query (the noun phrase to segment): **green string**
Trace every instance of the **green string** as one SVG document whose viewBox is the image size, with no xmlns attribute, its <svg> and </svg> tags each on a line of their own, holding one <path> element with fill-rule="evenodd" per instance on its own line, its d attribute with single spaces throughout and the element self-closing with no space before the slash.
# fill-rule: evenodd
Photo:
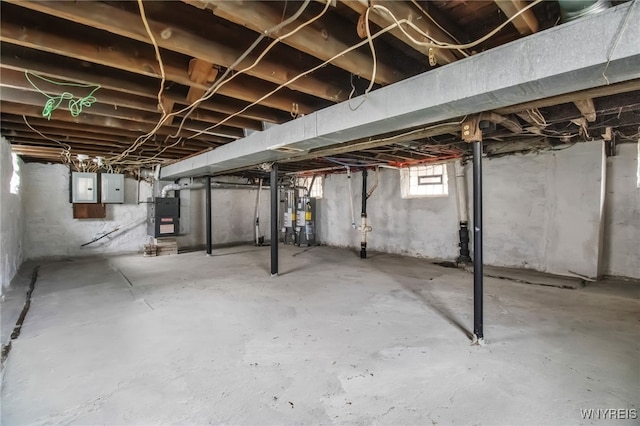
<svg viewBox="0 0 640 426">
<path fill-rule="evenodd" d="M 32 75 L 46 82 L 60 86 L 68 86 L 84 88 L 93 88 L 93 90 L 86 96 L 76 98 L 72 93 L 65 91 L 61 95 L 51 96 L 43 91 L 34 84 L 29 75 L 29 71 L 25 71 L 25 76 L 28 82 L 39 92 L 48 98 L 45 104 L 41 115 L 50 121 L 52 112 L 58 108 L 64 101 L 68 101 L 68 106 L 70 113 L 73 117 L 79 116 L 83 109 L 89 107 L 98 100 L 93 96 L 96 91 L 102 87 L 99 85 L 71 83 L 65 83 L 54 81 L 34 73 Z"/>
</svg>

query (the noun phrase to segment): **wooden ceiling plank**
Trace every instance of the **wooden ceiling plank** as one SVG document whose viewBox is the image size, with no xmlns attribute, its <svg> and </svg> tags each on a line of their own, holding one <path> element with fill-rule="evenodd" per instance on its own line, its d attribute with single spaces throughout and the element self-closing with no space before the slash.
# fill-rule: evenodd
<svg viewBox="0 0 640 426">
<path fill-rule="evenodd" d="M 96 137 L 86 138 L 81 136 L 66 134 L 62 135 L 51 132 L 46 132 L 45 135 L 60 142 L 70 144 L 79 144 L 101 146 L 115 148 L 121 151 L 129 146 L 134 141 L 121 139 L 116 141 L 104 139 L 97 139 Z M 48 141 L 54 143 L 56 143 L 45 138 L 40 135 L 31 131 L 12 131 L 4 136 L 12 140 L 22 140 L 26 139 Z M 200 146 L 193 146 L 189 145 L 181 146 L 179 145 L 173 148 L 178 152 L 187 152 L 198 151 L 202 149 Z"/>
<path fill-rule="evenodd" d="M 325 61 L 339 54 L 350 47 L 334 34 L 343 24 L 332 23 L 330 15 L 325 14 L 321 19 L 289 36 L 281 42 L 298 50 Z M 250 8 L 240 2 L 221 0 L 202 0 L 211 9 L 215 15 L 260 33 L 274 27 L 282 22 L 282 12 L 273 7 L 269 2 L 253 2 Z M 372 75 L 372 59 L 368 53 L 354 51 L 336 58 L 331 64 L 371 81 Z M 377 83 L 387 85 L 405 78 L 400 72 L 385 64 L 378 62 L 375 79 Z M 274 38 L 287 33 L 301 24 L 305 18 L 299 18 L 295 22 L 270 35 Z M 191 0 L 185 3 L 193 3 Z"/>
<path fill-rule="evenodd" d="M 62 155 L 63 150 L 62 148 L 48 147 L 35 147 L 16 144 L 11 144 L 12 151 L 21 156 L 27 156 L 40 159 L 47 159 L 62 163 L 64 158 Z M 104 156 L 110 154 L 107 152 L 94 150 L 83 148 L 78 148 L 73 154 L 85 154 L 91 156 Z M 171 159 L 180 158 L 177 156 L 172 156 L 166 152 L 165 152 L 155 160 L 160 161 L 164 161 Z"/>
<path fill-rule="evenodd" d="M 5 54 L 8 49 L 2 48 L 0 52 L 0 67 L 3 71 L 3 80 L 5 71 L 14 70 L 23 73 L 28 70 L 47 77 L 67 81 L 71 80 L 84 84 L 97 84 L 114 92 L 142 96 L 157 100 L 158 88 L 145 87 L 139 84 L 125 80 L 102 75 L 93 74 L 73 68 L 63 68 L 54 63 L 45 64 Z M 251 108 L 239 116 L 271 123 L 282 123 L 288 119 L 288 115 L 275 111 L 262 103 Z M 217 98 L 200 103 L 199 108 L 221 113 L 230 114 L 237 112 L 244 105 L 227 105 Z M 245 99 L 236 96 L 235 86 L 238 84 L 233 82 L 223 87 L 218 93 L 248 102 L 253 102 L 259 98 L 255 96 L 249 96 Z M 164 91 L 163 96 L 181 104 L 185 104 L 185 98 L 170 91 Z M 277 93 L 272 99 L 278 100 Z M 289 107 L 293 101 L 287 100 Z M 290 108 L 285 112 L 290 113 Z"/>
<path fill-rule="evenodd" d="M 125 137 L 130 137 L 134 139 L 142 134 L 138 131 L 130 131 L 125 128 L 115 127 L 106 127 L 99 124 L 95 125 L 90 125 L 85 123 L 79 124 L 74 121 L 64 121 L 60 118 L 49 120 L 44 119 L 37 110 L 33 109 L 27 114 L 29 124 L 39 130 L 42 128 L 57 128 L 67 131 L 79 129 L 86 132 L 101 134 L 119 135 Z M 189 141 L 200 141 L 212 143 L 227 143 L 229 139 L 211 135 L 202 135 L 195 139 Z M 3 110 L 2 119 L 3 126 L 7 123 L 25 123 L 21 115 L 14 115 Z M 175 128 L 161 128 L 157 133 L 158 137 L 163 137 L 175 132 Z M 183 136 L 191 136 L 190 132 L 183 132 Z M 33 116 L 28 114 L 34 113 Z"/>
<path fill-rule="evenodd" d="M 454 125 L 445 125 L 410 134 L 411 135 L 392 137 L 381 137 L 372 141 L 357 141 L 347 144 L 339 144 L 338 146 L 325 148 L 315 151 L 310 152 L 303 156 L 297 156 L 291 159 L 280 160 L 283 162 L 299 162 L 326 156 L 349 153 L 373 148 L 431 137 L 458 131 L 461 125 L 456 124 Z"/>
<path fill-rule="evenodd" d="M 507 115 L 524 111 L 528 109 L 542 108 L 565 103 L 570 103 L 576 100 L 588 98 L 595 98 L 634 91 L 640 89 L 640 79 L 636 79 L 629 81 L 598 87 L 577 92 L 550 97 L 511 106 L 494 110 L 497 114 Z"/>
<path fill-rule="evenodd" d="M 588 122 L 596 122 L 596 111 L 593 99 L 589 98 L 584 99 L 580 99 L 573 102 L 575 106 L 576 106 L 583 116 Z"/>
<path fill-rule="evenodd" d="M 539 30 L 539 23 L 535 15 L 530 8 L 511 21 L 512 23 L 521 35 L 527 35 L 535 33 Z M 508 18 L 512 18 L 514 16 L 528 5 L 528 3 L 522 0 L 495 0 L 496 5 L 501 9 Z"/>
<path fill-rule="evenodd" d="M 74 123 L 81 125 L 86 124 L 94 126 L 101 126 L 107 128 L 125 129 L 138 132 L 145 133 L 149 132 L 154 126 L 148 123 L 136 122 L 117 118 L 94 115 L 86 113 L 75 118 L 65 111 L 57 110 L 52 112 L 52 120 Z M 1 101 L 0 106 L 3 113 L 7 113 L 41 118 L 41 108 L 28 105 L 23 105 Z M 194 134 L 193 130 L 189 130 L 189 126 L 185 126 L 180 135 L 184 137 L 188 137 Z M 178 129 L 176 128 L 170 128 L 169 130 L 161 128 L 158 134 L 167 135 Z"/>
<path fill-rule="evenodd" d="M 126 107 L 149 112 L 159 112 L 158 108 L 148 99 L 101 88 L 96 94 L 97 103 L 116 108 Z M 45 98 L 26 80 L 24 73 L 13 70 L 4 70 L 0 82 L 0 88 L 16 90 L 24 90 L 34 93 L 23 95 L 32 99 L 36 99 L 36 93 L 44 102 Z M 248 119 L 244 117 L 239 116 L 231 119 L 225 122 L 225 126 L 236 127 L 242 129 L 262 130 L 262 123 L 252 119 Z M 210 123 L 217 123 L 223 120 L 226 116 L 215 112 L 210 112 L 196 109 L 198 119 L 192 114 L 193 118 L 202 121 Z M 59 95 L 65 91 L 65 87 L 45 82 L 34 78 L 38 83 L 38 88 L 47 93 L 53 95 Z M 169 98 L 163 97 L 164 106 L 167 113 L 171 112 L 175 101 Z M 78 92 L 78 95 L 88 93 L 91 89 Z M 185 114 L 179 114 L 180 118 Z M 8 98 L 6 100 L 16 100 Z"/>
<path fill-rule="evenodd" d="M 145 43 L 151 42 L 139 16 L 101 2 L 78 2 L 44 1 L 23 2 L 16 0 L 8 0 L 13 4 L 106 31 Z M 204 60 L 221 66 L 228 67 L 233 64 L 242 52 L 191 33 L 183 29 L 148 20 L 149 27 L 160 47 Z M 312 77 L 306 77 L 288 85 L 291 89 L 335 102 L 346 100 L 347 93 L 336 87 Z M 272 83 L 281 84 L 286 82 L 299 72 L 280 63 L 264 59 L 255 67 L 246 73 Z M 236 68 L 241 69 L 252 63 L 252 58 L 248 58 Z"/>
<path fill-rule="evenodd" d="M 150 77 L 161 78 L 156 59 L 144 59 L 133 50 L 127 50 L 125 46 L 119 46 L 119 50 L 113 50 L 106 48 L 100 50 L 89 43 L 17 25 L 3 20 L 0 24 L 0 40 L 11 44 L 77 59 Z M 250 86 L 246 82 L 243 84 L 225 85 L 220 93 L 238 99 L 255 101 L 271 90 L 258 82 Z M 298 110 L 306 115 L 315 109 L 305 103 L 280 94 L 280 96 L 271 96 L 260 103 L 287 112 L 292 112 L 294 102 L 298 106 Z M 169 63 L 164 63 L 166 79 L 186 86 L 195 87 L 206 90 L 210 87 L 205 84 L 192 82 L 188 76 L 187 71 Z"/>
<path fill-rule="evenodd" d="M 189 63 L 188 74 L 191 81 L 198 83 L 205 83 L 209 85 L 214 82 L 218 72 L 212 63 L 195 58 L 192 58 Z M 201 88 L 191 87 L 190 88 L 186 98 L 188 103 L 192 104 L 199 100 L 207 92 Z"/>
<path fill-rule="evenodd" d="M 159 113 L 142 112 L 128 108 L 123 107 L 119 108 L 99 103 L 96 103 L 84 109 L 83 113 L 108 117 L 112 117 L 130 121 L 154 124 L 158 123 L 160 117 Z M 46 99 L 41 93 L 9 88 L 0 86 L 0 98 L 5 101 L 35 106 L 39 107 L 44 105 Z M 212 113 L 204 112 L 200 112 L 198 116 L 194 115 L 192 120 L 189 120 L 187 127 L 195 128 L 197 130 L 202 130 L 206 128 L 210 122 L 219 122 L 220 118 Z M 216 131 L 234 138 L 241 137 L 243 134 L 241 130 L 229 127 L 223 126 L 216 129 Z M 66 102 L 62 102 L 58 109 L 65 111 L 69 111 L 69 107 Z M 212 120 L 205 123 L 197 123 L 193 121 L 202 119 Z"/>
<path fill-rule="evenodd" d="M 381 1 L 377 0 L 372 3 L 377 4 L 388 8 L 398 20 L 407 19 L 416 25 L 423 31 L 440 41 L 451 43 L 455 43 L 455 41 L 414 9 L 412 5 L 402 1 Z M 429 47 L 421 46 L 414 44 L 400 29 L 396 28 L 389 32 L 395 37 L 417 51 L 427 56 L 429 55 Z M 458 59 L 453 51 L 445 49 L 432 49 L 438 64 L 444 65 L 455 61 Z M 394 22 L 392 17 L 382 11 L 374 9 L 369 15 L 372 22 L 383 28 Z M 342 0 L 340 1 L 360 15 L 365 13 L 367 9 L 367 5 L 357 0 Z M 405 27 L 408 33 L 418 40 L 423 41 L 429 41 L 410 27 Z"/>
</svg>

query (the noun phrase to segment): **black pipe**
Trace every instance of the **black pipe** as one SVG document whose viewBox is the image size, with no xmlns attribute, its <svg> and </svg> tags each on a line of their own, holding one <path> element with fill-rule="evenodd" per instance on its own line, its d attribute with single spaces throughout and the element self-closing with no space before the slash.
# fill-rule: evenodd
<svg viewBox="0 0 640 426">
<path fill-rule="evenodd" d="M 477 340 L 483 339 L 483 254 L 482 231 L 482 163 L 483 143 L 479 141 L 473 143 L 473 197 L 474 201 L 473 206 L 474 224 L 474 303 L 474 335 Z"/>
<path fill-rule="evenodd" d="M 459 245 L 460 249 L 459 252 L 459 256 L 457 260 L 458 263 L 471 263 L 472 261 L 470 255 L 469 245 L 470 241 L 469 235 L 468 222 L 460 222 L 459 237 L 460 241 Z"/>
<path fill-rule="evenodd" d="M 367 218 L 367 171 L 365 168 L 362 172 L 362 207 L 361 218 Z M 365 260 L 367 256 L 366 249 L 366 245 L 367 247 L 366 241 L 361 241 L 361 246 L 360 257 Z M 363 225 L 364 227 L 364 222 Z"/>
<path fill-rule="evenodd" d="M 271 275 L 273 276 L 278 274 L 278 187 L 277 183 L 278 175 L 278 165 L 274 163 L 271 170 L 270 184 L 271 194 L 271 210 L 270 214 L 271 232 Z"/>
<path fill-rule="evenodd" d="M 212 255 L 212 203 L 211 176 L 207 176 L 206 179 L 206 251 L 207 255 Z"/>
</svg>

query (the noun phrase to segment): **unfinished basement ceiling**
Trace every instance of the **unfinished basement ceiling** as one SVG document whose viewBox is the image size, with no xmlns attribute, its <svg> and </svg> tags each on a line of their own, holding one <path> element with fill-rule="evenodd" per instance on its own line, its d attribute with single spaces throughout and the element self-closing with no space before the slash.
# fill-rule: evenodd
<svg viewBox="0 0 640 426">
<path fill-rule="evenodd" d="M 25 161 L 74 162 L 79 154 L 103 158 L 104 164 L 129 170 L 161 164 L 166 165 L 210 150 L 276 124 L 280 124 L 374 90 L 561 24 L 563 20 L 558 2 L 488 1 L 378 1 L 373 4 L 385 7 L 398 19 L 407 19 L 442 43 L 468 45 L 504 25 L 497 33 L 466 49 L 433 49 L 413 43 L 397 27 L 372 40 L 376 59 L 375 71 L 366 27 L 367 5 L 357 1 L 317 2 L 164 1 L 126 2 L 21 1 L 9 0 L 1 4 L 1 130 Z M 640 80 L 631 81 L 494 111 L 484 135 L 486 153 L 496 155 L 591 140 L 607 135 L 620 142 L 637 138 L 640 121 Z M 335 159 L 361 164 L 388 163 L 397 166 L 462 157 L 468 152 L 458 127 L 444 126 L 435 132 L 419 133 L 373 145 L 354 141 L 281 164 L 281 171 L 321 170 L 335 166 Z M 368 11 L 369 33 L 374 35 L 394 21 L 384 9 L 373 8 Z M 43 108 L 49 97 L 55 105 L 64 91 L 86 103 L 70 105 L 66 98 L 45 118 Z M 217 88 L 211 97 L 196 105 L 189 114 L 185 109 L 213 87 Z M 402 27 L 421 43 L 427 39 L 406 25 Z M 599 2 L 591 8 L 595 14 L 608 2 Z M 340 53 L 360 43 L 360 47 L 344 55 Z M 296 31 L 275 44 L 274 39 Z M 284 28 L 269 32 L 284 21 Z M 236 64 L 252 45 L 254 49 Z M 162 67 L 154 50 L 156 42 Z M 299 79 L 294 77 L 316 68 Z M 257 41 L 265 30 L 269 35 Z M 361 101 L 353 99 L 353 109 Z"/>
</svg>

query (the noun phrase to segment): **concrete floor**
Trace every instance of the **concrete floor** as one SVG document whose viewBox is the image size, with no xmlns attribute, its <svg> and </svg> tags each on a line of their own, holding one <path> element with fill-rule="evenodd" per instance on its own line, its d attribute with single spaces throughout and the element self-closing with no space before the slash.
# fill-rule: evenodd
<svg viewBox="0 0 640 426">
<path fill-rule="evenodd" d="M 636 283 L 611 286 L 598 284 L 575 290 L 544 287 L 491 278 L 485 279 L 485 346 L 471 346 L 467 336 L 472 324 L 472 276 L 465 271 L 437 266 L 423 260 L 376 254 L 363 261 L 347 250 L 319 247 L 308 250 L 291 247 L 281 248 L 281 277 L 269 278 L 269 248 L 239 247 L 216 250 L 212 258 L 200 252 L 153 258 L 136 255 L 64 261 L 42 265 L 27 320 L 8 358 L 2 381 L 2 424 L 331 424 L 558 424 L 607 424 L 603 421 L 582 419 L 580 409 L 638 409 L 640 394 L 640 297 Z M 637 418 L 623 424 L 638 424 Z"/>
</svg>

